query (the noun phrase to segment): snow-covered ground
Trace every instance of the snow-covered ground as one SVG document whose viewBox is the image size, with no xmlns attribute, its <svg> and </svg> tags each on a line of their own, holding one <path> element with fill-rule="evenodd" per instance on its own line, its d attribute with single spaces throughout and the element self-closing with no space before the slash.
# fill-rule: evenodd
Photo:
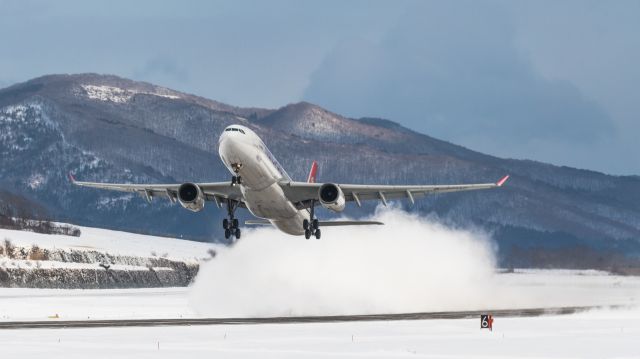
<svg viewBox="0 0 640 359">
<path fill-rule="evenodd" d="M 146 257 L 159 256 L 175 260 L 196 262 L 202 258 L 209 257 L 208 250 L 216 248 L 213 244 L 170 238 L 151 236 L 96 228 L 76 226 L 81 230 L 81 236 L 77 237 L 61 235 L 50 235 L 16 230 L 0 229 L 0 240 L 10 240 L 13 245 L 21 247 L 29 247 L 36 245 L 41 248 L 52 249 L 83 250 L 93 250 L 114 255 L 122 255 Z"/>
<path fill-rule="evenodd" d="M 196 316 L 189 304 L 188 293 L 189 288 L 166 288 L 118 289 L 72 290 L 48 289 L 7 288 L 0 288 L 0 321 L 48 320 L 49 317 L 58 316 L 60 320 L 153 318 L 171 318 L 192 317 Z"/>
<path fill-rule="evenodd" d="M 496 318 L 493 331 L 479 330 L 479 319 L 367 322 L 308 324 L 228 325 L 214 326 L 105 328 L 83 329 L 28 329 L 0 331 L 0 347 L 3 358 L 115 358 L 239 358 L 322 358 L 326 357 L 425 358 L 640 358 L 638 343 L 640 336 L 640 310 L 598 311 L 573 315 L 526 318 Z"/>
<path fill-rule="evenodd" d="M 20 288 L 0 288 L 0 321 L 48 320 L 50 316 L 58 316 L 60 320 L 110 319 L 165 318 L 187 318 L 209 316 L 210 312 L 201 310 L 202 300 L 192 288 L 99 289 L 89 290 L 36 289 Z M 499 275 L 498 280 L 510 289 L 508 295 L 518 294 L 515 298 L 505 297 L 504 292 L 496 292 L 495 303 L 480 308 L 474 298 L 467 298 L 468 306 L 463 308 L 445 308 L 451 310 L 508 309 L 571 306 L 607 306 L 611 305 L 638 306 L 640 297 L 640 278 L 615 276 L 603 272 L 587 271 L 556 271 L 534 270 Z M 232 317 L 237 313 L 218 313 L 217 317 Z M 255 306 L 259 307 L 262 303 L 260 298 L 254 298 Z M 281 314 L 276 311 L 265 316 Z M 209 283 L 212 288 L 216 288 L 216 283 Z M 444 310 L 436 307 L 433 311 Z"/>
<path fill-rule="evenodd" d="M 491 252 L 483 238 L 467 232 L 458 232 L 426 223 L 418 223 L 418 229 L 405 236 L 396 236 L 379 229 L 370 233 L 363 229 L 358 233 L 335 231 L 323 241 L 306 241 L 284 236 L 273 229 L 249 230 L 233 248 L 221 248 L 207 244 L 82 227 L 80 238 L 0 230 L 0 240 L 8 236 L 14 245 L 102 251 L 114 254 L 148 256 L 152 253 L 174 259 L 200 261 L 213 248 L 219 254 L 204 264 L 194 285 L 188 288 L 66 290 L 52 289 L 0 289 L 0 321 L 58 321 L 62 320 L 258 316 L 313 314 L 317 315 L 450 310 L 503 309 L 568 306 L 625 305 L 625 309 L 592 311 L 573 315 L 526 318 L 495 318 L 493 332 L 479 329 L 479 319 L 361 322 L 313 324 L 223 325 L 215 326 L 0 330 L 0 358 L 88 358 L 173 358 L 186 355 L 190 358 L 235 357 L 246 358 L 395 357 L 459 358 L 464 357 L 639 358 L 640 320 L 640 278 L 617 276 L 597 271 L 517 270 L 513 273 L 497 274 Z M 399 228 L 410 228 L 415 221 L 406 220 Z"/>
<path fill-rule="evenodd" d="M 479 357 L 484 358 L 640 358 L 640 309 L 633 307 L 615 310 L 596 310 L 572 315 L 523 318 L 495 318 L 493 331 L 479 330 L 479 319 L 362 322 L 310 324 L 276 324 L 162 327 L 0 330 L 0 358 L 111 358 L 115 357 L 138 358 L 173 358 L 186 355 L 190 358 L 302 358 L 347 357 L 402 358 L 408 357 L 447 358 Z M 190 288 L 161 288 L 163 289 L 86 290 L 0 289 L 0 321 L 43 320 L 158 318 L 183 318 L 200 316 L 191 308 Z M 592 271 L 551 271 L 535 270 L 499 276 L 515 290 L 532 295 L 530 304 L 547 305 L 634 304 L 640 279 L 633 277 L 619 277 Z M 553 292 L 565 293 L 564 296 L 544 296 Z M 569 298 L 579 298 L 578 302 L 568 302 Z M 57 315 L 58 319 L 48 318 Z"/>
<path fill-rule="evenodd" d="M 543 270 L 537 269 L 517 270 L 513 273 L 501 274 L 494 277 L 495 291 L 490 299 L 495 304 L 488 304 L 490 308 L 533 307 L 576 306 L 611 305 L 640 305 L 640 277 L 612 275 L 606 272 L 591 270 Z"/>
</svg>

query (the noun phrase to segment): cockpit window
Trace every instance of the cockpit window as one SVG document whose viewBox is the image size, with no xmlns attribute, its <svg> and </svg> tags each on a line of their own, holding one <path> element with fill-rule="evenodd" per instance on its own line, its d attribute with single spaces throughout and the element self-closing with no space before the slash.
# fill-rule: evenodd
<svg viewBox="0 0 640 359">
<path fill-rule="evenodd" d="M 239 132 L 243 134 L 245 134 L 245 133 L 242 129 L 234 128 L 227 128 L 226 127 L 225 132 L 230 131 Z"/>
</svg>

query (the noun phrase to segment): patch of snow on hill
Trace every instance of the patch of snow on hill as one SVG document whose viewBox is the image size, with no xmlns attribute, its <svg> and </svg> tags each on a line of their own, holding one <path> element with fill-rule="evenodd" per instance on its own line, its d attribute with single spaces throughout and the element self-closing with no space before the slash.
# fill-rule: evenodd
<svg viewBox="0 0 640 359">
<path fill-rule="evenodd" d="M 34 113 L 37 115 L 42 115 L 42 109 L 41 105 L 34 103 L 28 103 L 26 104 L 21 104 L 9 106 L 5 107 L 0 110 L 0 122 L 9 123 L 27 122 L 30 113 Z M 36 121 L 40 119 L 40 117 L 36 117 Z"/>
<path fill-rule="evenodd" d="M 94 99 L 102 101 L 108 101 L 116 103 L 127 103 L 135 94 L 144 94 L 158 96 L 173 99 L 177 99 L 181 97 L 174 95 L 129 90 L 117 87 L 109 86 L 81 85 L 90 99 Z"/>
<path fill-rule="evenodd" d="M 96 99 L 102 101 L 109 101 L 117 103 L 124 103 L 128 101 L 131 97 L 134 94 L 124 89 L 108 86 L 104 86 L 82 85 L 83 89 L 86 91 L 87 95 L 90 99 Z"/>
<path fill-rule="evenodd" d="M 326 112 L 321 109 L 316 107 L 313 107 L 305 112 L 305 118 L 308 121 L 300 122 L 300 127 L 306 130 L 311 130 L 327 134 L 338 134 L 339 130 L 336 126 L 336 122 L 335 118 Z"/>
<path fill-rule="evenodd" d="M 46 177 L 39 173 L 36 174 L 34 174 L 28 178 L 27 183 L 27 184 L 31 189 L 35 189 L 40 188 L 45 182 L 46 184 Z"/>
<path fill-rule="evenodd" d="M 58 126 L 52 121 L 51 121 L 44 111 L 41 104 L 36 102 L 30 102 L 21 104 L 8 106 L 0 108 L 0 148 L 4 149 L 3 154 L 10 155 L 6 150 L 19 151 L 26 151 L 34 141 L 33 133 L 29 134 L 24 131 L 25 128 L 32 126 L 54 129 Z"/>
<path fill-rule="evenodd" d="M 117 208 L 122 206 L 130 202 L 134 198 L 134 194 L 127 194 L 119 196 L 104 196 L 100 197 L 97 203 L 98 207 L 102 209 L 107 208 Z"/>
</svg>

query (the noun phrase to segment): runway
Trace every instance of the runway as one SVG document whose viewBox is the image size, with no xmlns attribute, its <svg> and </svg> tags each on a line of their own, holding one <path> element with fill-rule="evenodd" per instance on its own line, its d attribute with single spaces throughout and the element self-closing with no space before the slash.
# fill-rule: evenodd
<svg viewBox="0 0 640 359">
<path fill-rule="evenodd" d="M 618 309 L 628 307 L 620 305 L 611 305 L 607 306 L 581 306 L 490 310 L 429 312 L 390 314 L 317 316 L 283 317 L 247 318 L 191 318 L 157 319 L 79 320 L 59 320 L 53 319 L 46 321 L 14 321 L 0 322 L 0 329 L 24 329 L 87 328 L 120 327 L 142 327 L 175 326 L 229 325 L 303 323 L 361 322 L 368 321 L 392 321 L 446 319 L 461 319 L 478 317 L 482 314 L 492 314 L 495 318 L 518 317 L 533 317 L 547 315 L 565 315 L 597 309 Z"/>
</svg>

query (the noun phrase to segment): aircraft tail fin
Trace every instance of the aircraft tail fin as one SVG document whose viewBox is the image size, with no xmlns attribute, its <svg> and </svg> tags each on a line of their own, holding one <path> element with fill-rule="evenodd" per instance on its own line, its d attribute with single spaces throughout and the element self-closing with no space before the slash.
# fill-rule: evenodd
<svg viewBox="0 0 640 359">
<path fill-rule="evenodd" d="M 310 183 L 315 183 L 318 169 L 318 165 L 317 161 L 313 161 L 308 177 L 307 182 Z"/>
</svg>

